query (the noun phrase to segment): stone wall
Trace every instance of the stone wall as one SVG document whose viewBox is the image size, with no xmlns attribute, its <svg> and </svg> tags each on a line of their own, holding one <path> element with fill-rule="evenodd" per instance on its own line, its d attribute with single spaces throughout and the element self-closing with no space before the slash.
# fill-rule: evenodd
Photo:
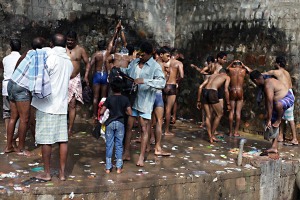
<svg viewBox="0 0 300 200">
<path fill-rule="evenodd" d="M 197 88 L 203 78 L 189 67 L 190 62 L 202 66 L 207 55 L 214 55 L 221 50 L 229 53 L 229 61 L 237 57 L 250 67 L 264 71 L 272 68 L 272 63 L 276 55 L 286 55 L 288 62 L 288 69 L 293 77 L 295 93 L 297 98 L 295 111 L 296 121 L 299 121 L 299 99 L 298 89 L 300 85 L 298 79 L 299 69 L 299 16 L 300 0 L 252 0 L 248 1 L 244 0 L 236 1 L 228 0 L 95 0 L 2 0 L 0 3 L 0 60 L 9 53 L 9 38 L 22 38 L 23 51 L 29 48 L 32 37 L 39 36 L 49 38 L 52 33 L 59 32 L 65 33 L 70 29 L 77 31 L 79 36 L 79 43 L 85 47 L 90 55 L 96 51 L 96 44 L 98 40 L 110 38 L 117 19 L 122 18 L 127 38 L 129 42 L 137 45 L 142 39 L 149 39 L 156 45 L 166 45 L 175 46 L 182 49 L 185 56 L 185 78 L 182 83 L 178 97 L 179 107 L 179 116 L 186 118 L 195 118 L 200 119 L 200 113 L 195 109 Z M 257 118 L 262 118 L 264 109 L 256 106 L 254 85 L 250 84 L 247 76 L 245 86 L 245 106 L 242 114 L 243 130 L 254 131 L 260 122 Z M 227 120 L 225 116 L 222 120 Z"/>
<path fill-rule="evenodd" d="M 299 49 L 298 44 L 300 43 L 299 30 L 299 16 L 300 4 L 299 0 L 276 0 L 272 1 L 266 0 L 235 1 L 231 0 L 191 0 L 187 1 L 177 1 L 175 46 L 183 48 L 186 54 L 185 67 L 186 75 L 192 78 L 185 80 L 183 84 L 185 89 L 190 88 L 185 93 L 192 97 L 183 104 L 190 105 L 196 105 L 196 99 L 197 87 L 203 78 L 196 74 L 194 69 L 189 68 L 189 64 L 192 63 L 202 66 L 205 60 L 208 55 L 215 55 L 220 51 L 225 51 L 229 53 L 228 60 L 236 59 L 240 59 L 249 67 L 263 71 L 268 70 L 272 68 L 272 63 L 277 55 L 282 55 L 286 56 L 288 63 L 287 69 L 291 74 L 293 78 L 294 90 L 296 94 L 295 113 L 296 120 L 299 121 L 299 109 L 296 109 L 300 106 L 298 89 L 300 85 L 299 78 Z M 245 105 L 242 114 L 243 125 L 246 130 L 249 125 L 253 129 L 257 129 L 257 125 L 261 123 L 258 119 L 263 117 L 263 108 L 257 108 L 255 100 L 255 89 L 253 84 L 249 83 L 248 78 L 246 78 L 245 89 Z"/>
</svg>

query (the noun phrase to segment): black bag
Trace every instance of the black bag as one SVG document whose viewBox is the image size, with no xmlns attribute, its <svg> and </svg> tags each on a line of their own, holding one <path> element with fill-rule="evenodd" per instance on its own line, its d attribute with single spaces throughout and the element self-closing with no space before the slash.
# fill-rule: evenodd
<svg viewBox="0 0 300 200">
<path fill-rule="evenodd" d="M 96 138 L 98 140 L 100 138 L 101 132 L 100 134 L 101 129 L 101 125 L 98 121 L 97 124 L 93 130 L 92 132 L 92 136 Z"/>
<path fill-rule="evenodd" d="M 110 76 L 109 80 L 111 80 L 116 76 L 121 76 L 123 80 L 122 93 L 122 95 L 127 96 L 129 99 L 131 106 L 133 106 L 135 100 L 137 95 L 138 89 L 138 85 L 134 83 L 134 79 L 129 76 L 121 71 L 119 68 L 113 67 L 111 71 L 109 76 Z"/>
<path fill-rule="evenodd" d="M 86 83 L 81 84 L 83 85 L 83 89 L 82 94 L 84 103 L 87 103 L 88 104 L 92 102 L 93 98 L 93 93 L 91 88 L 89 88 L 91 87 L 85 84 Z"/>
</svg>

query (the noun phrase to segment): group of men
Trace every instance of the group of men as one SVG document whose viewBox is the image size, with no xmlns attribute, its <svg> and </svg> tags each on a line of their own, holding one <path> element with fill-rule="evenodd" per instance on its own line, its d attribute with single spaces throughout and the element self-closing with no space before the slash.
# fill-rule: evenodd
<svg viewBox="0 0 300 200">
<path fill-rule="evenodd" d="M 291 141 L 284 144 L 289 145 L 298 145 L 298 140 L 297 140 L 293 113 L 294 105 L 294 97 L 292 89 L 292 83 L 290 75 L 286 69 L 286 61 L 284 57 L 280 56 L 276 57 L 274 64 L 275 69 L 261 74 L 259 71 L 250 69 L 239 60 L 235 60 L 225 69 L 220 66 L 225 64 L 227 57 L 226 53 L 220 52 L 217 56 L 216 62 L 210 55 L 207 60 L 207 66 L 201 69 L 191 63 L 191 67 L 196 69 L 201 73 L 206 75 L 204 82 L 199 86 L 197 100 L 197 109 L 203 109 L 205 114 L 205 121 L 201 122 L 206 125 L 210 143 L 217 142 L 220 140 L 216 137 L 217 133 L 217 128 L 223 115 L 224 97 L 229 113 L 229 136 L 234 137 L 240 137 L 239 130 L 241 116 L 241 112 L 244 100 L 243 91 L 244 80 L 247 73 L 250 75 L 250 79 L 264 92 L 266 100 L 265 109 L 266 109 L 265 130 L 271 135 L 272 143 L 272 147 L 265 152 L 268 153 L 278 153 L 278 141 L 283 142 L 283 136 L 282 127 L 279 129 L 282 119 L 289 121 L 291 128 L 293 137 Z M 234 121 L 235 123 L 235 127 L 233 127 Z"/>
<path fill-rule="evenodd" d="M 84 48 L 77 44 L 77 33 L 70 30 L 66 35 L 60 34 L 55 34 L 48 45 L 43 37 L 33 38 L 32 49 L 20 56 L 21 42 L 17 39 L 11 39 L 11 54 L 5 57 L 0 65 L 4 69 L 3 92 L 3 116 L 5 121 L 7 136 L 7 144 L 4 153 L 16 152 L 21 155 L 30 156 L 31 152 L 25 149 L 26 130 L 30 127 L 35 143 L 42 145 L 42 156 L 45 167 L 44 173 L 38 175 L 37 178 L 45 180 L 51 180 L 50 167 L 50 161 L 52 145 L 58 142 L 60 149 L 60 165 L 59 176 L 60 180 L 65 180 L 65 168 L 68 146 L 68 139 L 72 134 L 76 112 L 76 101 L 83 102 L 81 79 L 81 62 L 85 64 L 84 82 L 89 86 L 89 73 L 93 67 L 93 112 L 96 117 L 99 100 L 109 94 L 108 74 L 113 66 L 119 68 L 134 79 L 134 83 L 139 85 L 137 96 L 132 106 L 134 112 L 128 119 L 125 144 L 124 160 L 130 160 L 130 148 L 131 132 L 135 117 L 138 117 L 142 131 L 141 154 L 137 163 L 138 166 L 143 166 L 146 148 L 149 143 L 149 136 L 151 131 L 152 119 L 156 119 L 155 144 L 155 155 L 171 155 L 162 150 L 161 145 L 162 125 L 164 109 L 164 101 L 161 94 L 164 88 L 166 97 L 166 120 L 168 124 L 165 135 L 172 135 L 169 128 L 172 108 L 175 102 L 178 82 L 183 76 L 183 65 L 177 58 L 178 51 L 174 50 L 171 58 L 171 51 L 168 47 L 161 48 L 161 54 L 158 50 L 155 60 L 154 50 L 152 44 L 148 42 L 143 42 L 137 55 L 133 55 L 134 49 L 132 45 L 127 45 L 122 26 L 118 22 L 113 36 L 107 46 L 105 41 L 98 41 L 99 52 L 94 53 L 90 61 L 87 53 Z M 120 34 L 122 38 L 123 46 L 120 52 L 116 52 L 116 38 Z M 14 135 L 16 123 L 19 118 L 18 135 Z M 14 140 L 19 139 L 18 145 Z M 155 100 L 157 104 L 153 107 Z"/>
</svg>

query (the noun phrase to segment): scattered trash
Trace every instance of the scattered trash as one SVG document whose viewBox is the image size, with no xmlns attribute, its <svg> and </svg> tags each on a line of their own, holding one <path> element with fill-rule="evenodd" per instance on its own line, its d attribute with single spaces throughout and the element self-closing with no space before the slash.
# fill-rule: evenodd
<svg viewBox="0 0 300 200">
<path fill-rule="evenodd" d="M 13 164 L 13 161 L 10 161 L 9 164 Z"/>
<path fill-rule="evenodd" d="M 16 174 L 12 172 L 11 172 L 7 174 L 2 174 L 1 173 L 0 178 L 16 178 L 18 174 Z"/>
<path fill-rule="evenodd" d="M 215 160 L 210 160 L 210 163 L 217 164 L 217 165 L 226 166 L 227 165 L 227 161 L 217 159 Z"/>
<path fill-rule="evenodd" d="M 193 150 L 193 147 L 188 147 L 189 150 Z"/>
<path fill-rule="evenodd" d="M 178 146 L 174 146 L 173 145 L 172 150 L 178 150 Z"/>
<path fill-rule="evenodd" d="M 31 171 L 35 172 L 44 171 L 44 167 L 34 167 L 36 168 L 32 168 Z"/>
<path fill-rule="evenodd" d="M 256 169 L 256 168 L 249 164 L 246 164 L 244 167 L 244 168 L 249 169 Z"/>
<path fill-rule="evenodd" d="M 225 155 L 220 155 L 221 158 L 227 159 L 227 156 Z"/>
<path fill-rule="evenodd" d="M 105 162 L 103 161 L 98 162 L 101 164 L 105 164 Z"/>
<path fill-rule="evenodd" d="M 75 197 L 74 192 L 71 192 L 69 196 L 69 199 L 73 199 Z"/>
<path fill-rule="evenodd" d="M 217 171 L 214 173 L 219 174 L 223 174 L 227 172 L 223 171 Z"/>
<path fill-rule="evenodd" d="M 207 174 L 205 171 L 193 171 L 193 175 L 194 173 L 195 177 L 199 177 L 199 176 Z"/>
<path fill-rule="evenodd" d="M 216 182 L 218 180 L 217 177 L 213 179 L 213 182 Z"/>
<path fill-rule="evenodd" d="M 37 163 L 30 163 L 27 165 L 32 166 L 38 166 L 40 164 L 36 162 Z"/>
<path fill-rule="evenodd" d="M 215 157 L 215 154 L 209 153 L 211 154 L 203 154 L 206 156 Z"/>
</svg>

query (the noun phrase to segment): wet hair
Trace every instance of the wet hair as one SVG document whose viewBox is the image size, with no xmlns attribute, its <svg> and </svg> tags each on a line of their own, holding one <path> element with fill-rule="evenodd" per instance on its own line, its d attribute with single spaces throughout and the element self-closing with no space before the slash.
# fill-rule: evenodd
<svg viewBox="0 0 300 200">
<path fill-rule="evenodd" d="M 129 55 L 133 55 L 134 50 L 135 50 L 133 45 L 131 44 L 129 44 L 125 47 L 128 49 L 128 53 Z"/>
<path fill-rule="evenodd" d="M 171 50 L 168 46 L 165 46 L 161 47 L 157 53 L 160 54 L 170 53 L 171 51 Z"/>
<path fill-rule="evenodd" d="M 208 56 L 206 60 L 207 63 L 212 62 L 214 63 L 215 62 L 215 58 L 212 56 Z"/>
<path fill-rule="evenodd" d="M 152 54 L 153 52 L 153 48 L 152 44 L 147 41 L 143 42 L 140 46 L 140 50 L 143 52 L 147 53 L 148 54 Z"/>
<path fill-rule="evenodd" d="M 276 59 L 275 63 L 276 61 L 277 65 L 278 63 L 280 67 L 285 68 L 286 64 L 286 60 L 284 56 L 277 56 Z"/>
<path fill-rule="evenodd" d="M 77 33 L 73 30 L 69 30 L 66 35 L 66 37 L 71 38 L 77 40 Z"/>
<path fill-rule="evenodd" d="M 180 53 L 179 49 L 175 48 L 172 48 L 170 52 L 172 56 L 174 56 Z"/>
<path fill-rule="evenodd" d="M 217 59 L 220 58 L 222 59 L 223 58 L 228 55 L 226 54 L 228 53 L 223 52 L 219 52 L 217 55 Z"/>
<path fill-rule="evenodd" d="M 46 42 L 46 40 L 42 37 L 37 37 L 33 39 L 31 45 L 32 49 L 40 49 L 44 47 Z"/>
<path fill-rule="evenodd" d="M 65 47 L 66 45 L 66 37 L 64 35 L 60 34 L 54 34 L 52 38 L 52 43 L 54 46 Z"/>
<path fill-rule="evenodd" d="M 11 39 L 10 42 L 10 46 L 12 51 L 20 51 L 21 47 L 21 41 L 18 39 Z"/>
<path fill-rule="evenodd" d="M 253 70 L 250 74 L 250 78 L 254 83 L 254 80 L 259 78 L 259 77 L 263 75 L 257 70 Z"/>
<path fill-rule="evenodd" d="M 102 40 L 98 41 L 97 45 L 99 50 L 104 50 L 106 47 L 106 41 L 105 40 Z"/>
<path fill-rule="evenodd" d="M 110 82 L 110 86 L 111 88 L 114 93 L 118 93 L 122 91 L 123 84 L 123 80 L 122 77 L 119 76 L 115 76 L 111 78 Z"/>
</svg>

